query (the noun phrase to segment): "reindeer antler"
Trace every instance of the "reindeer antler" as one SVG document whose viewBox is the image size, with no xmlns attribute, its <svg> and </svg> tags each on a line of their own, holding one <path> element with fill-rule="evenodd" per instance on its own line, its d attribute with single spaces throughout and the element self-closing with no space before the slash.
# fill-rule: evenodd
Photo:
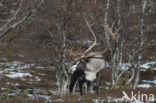
<svg viewBox="0 0 156 103">
<path fill-rule="evenodd" d="M 114 21 L 111 27 L 108 27 L 110 26 L 106 23 L 103 25 L 102 25 L 107 31 L 112 38 L 114 41 L 115 39 L 115 37 L 118 32 L 122 27 L 119 27 L 114 33 L 112 30 L 114 26 L 114 22 L 115 23 Z M 110 46 L 103 50 L 104 51 L 91 53 L 84 57 L 87 57 L 85 58 L 91 57 L 102 54 L 105 54 L 112 46 L 111 44 Z M 80 59 L 75 59 L 78 60 Z"/>
<path fill-rule="evenodd" d="M 84 55 L 90 51 L 96 44 L 97 46 L 97 39 L 94 32 L 93 31 L 91 27 L 93 25 L 90 25 L 89 21 L 86 21 L 88 20 L 84 17 L 85 22 L 88 28 L 92 35 L 94 39 L 94 42 L 88 49 L 84 51 L 83 55 Z"/>
<path fill-rule="evenodd" d="M 97 45 L 97 39 L 95 34 L 93 30 L 92 29 L 92 24 L 90 24 L 90 23 L 84 16 L 84 20 L 88 28 L 94 39 L 94 43 L 87 49 L 82 53 L 78 53 L 82 55 L 79 55 L 79 57 L 77 57 L 73 60 L 75 61 L 79 61 L 78 60 L 86 58 L 91 57 L 102 54 L 104 54 L 110 49 L 112 45 L 111 45 L 102 51 L 98 52 L 91 53 L 87 54 L 93 47 Z M 118 28 L 114 33 L 112 29 L 113 29 L 114 25 L 114 22 L 111 27 L 106 23 L 102 25 L 107 31 L 114 41 L 115 39 L 115 37 L 117 33 L 121 28 L 122 27 Z"/>
</svg>

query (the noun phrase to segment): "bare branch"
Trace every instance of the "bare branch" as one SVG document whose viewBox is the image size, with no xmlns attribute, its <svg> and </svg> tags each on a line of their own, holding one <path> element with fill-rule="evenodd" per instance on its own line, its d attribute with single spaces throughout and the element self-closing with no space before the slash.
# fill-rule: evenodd
<svg viewBox="0 0 156 103">
<path fill-rule="evenodd" d="M 12 21 L 16 19 L 16 17 L 20 10 L 22 6 L 23 2 L 23 0 L 21 0 L 20 6 L 16 11 L 12 17 L 0 28 L 0 32 L 4 30 Z"/>
<path fill-rule="evenodd" d="M 115 39 L 115 37 L 118 32 L 122 27 L 120 27 L 114 32 L 112 31 L 114 30 L 112 30 L 114 26 L 114 21 L 111 27 L 109 27 L 108 23 L 106 23 L 102 25 L 107 31 L 112 38 L 114 41 Z"/>
<path fill-rule="evenodd" d="M 28 12 L 27 15 L 20 19 L 19 21 L 18 21 L 17 22 L 9 26 L 9 27 L 7 27 L 9 23 L 10 24 L 13 20 L 16 19 L 16 16 L 20 10 L 20 8 L 16 12 L 13 17 L 2 28 L 0 28 L 0 39 L 2 39 L 8 32 L 17 27 L 20 24 L 27 20 L 28 18 L 32 16 L 32 14 L 34 14 L 37 10 L 40 7 L 44 0 L 41 0 L 39 4 L 38 7 Z M 22 8 L 22 1 L 21 4 L 20 4 Z M 8 28 L 5 30 L 5 28 Z M 23 1 L 23 0 L 22 0 Z"/>
</svg>

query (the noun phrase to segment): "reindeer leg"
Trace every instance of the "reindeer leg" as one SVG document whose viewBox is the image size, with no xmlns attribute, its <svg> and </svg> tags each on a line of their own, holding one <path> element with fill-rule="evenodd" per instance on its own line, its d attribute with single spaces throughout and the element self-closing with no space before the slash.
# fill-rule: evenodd
<svg viewBox="0 0 156 103">
<path fill-rule="evenodd" d="M 73 77 L 70 83 L 69 88 L 69 93 L 71 94 L 73 91 L 74 86 L 76 82 L 78 79 L 78 78 Z"/>
<path fill-rule="evenodd" d="M 80 91 L 80 95 L 83 95 L 83 85 L 86 81 L 87 80 L 83 77 L 80 81 L 79 79 L 79 85 Z"/>
<path fill-rule="evenodd" d="M 97 73 L 97 76 L 95 89 L 97 96 L 99 92 L 99 86 L 100 82 L 98 81 L 100 81 L 101 73 Z"/>
<path fill-rule="evenodd" d="M 82 70 L 76 70 L 73 74 L 71 78 L 71 81 L 69 87 L 69 89 L 70 95 L 73 91 L 73 87 L 74 89 L 75 84 L 80 77 L 84 74 Z"/>
<path fill-rule="evenodd" d="M 87 81 L 87 94 L 89 94 L 90 88 L 90 86 L 91 82 L 89 81 Z"/>
</svg>

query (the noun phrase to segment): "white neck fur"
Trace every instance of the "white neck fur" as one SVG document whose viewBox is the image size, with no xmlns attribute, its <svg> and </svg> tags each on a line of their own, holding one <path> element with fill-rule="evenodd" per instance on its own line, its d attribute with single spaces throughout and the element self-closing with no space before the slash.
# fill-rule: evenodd
<svg viewBox="0 0 156 103">
<path fill-rule="evenodd" d="M 105 64 L 104 60 L 103 59 L 95 58 L 91 58 L 89 62 L 88 62 L 86 66 L 87 66 L 87 71 L 85 71 L 85 76 L 86 74 L 85 78 L 90 81 L 94 81 L 96 78 L 96 76 L 97 72 L 98 72 L 104 68 Z M 102 57 L 102 55 L 96 55 L 98 56 L 94 56 L 97 57 Z"/>
</svg>

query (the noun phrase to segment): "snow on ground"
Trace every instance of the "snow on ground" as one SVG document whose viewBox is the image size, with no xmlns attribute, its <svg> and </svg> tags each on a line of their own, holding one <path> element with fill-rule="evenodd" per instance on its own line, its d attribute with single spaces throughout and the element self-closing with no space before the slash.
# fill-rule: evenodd
<svg viewBox="0 0 156 103">
<path fill-rule="evenodd" d="M 148 88 L 153 87 L 149 84 L 140 84 L 136 87 L 141 88 Z"/>
<path fill-rule="evenodd" d="M 156 85 L 156 80 L 143 80 L 142 82 L 151 84 Z"/>
<path fill-rule="evenodd" d="M 1 74 L 10 78 L 15 78 L 20 77 L 21 78 L 27 76 L 31 77 L 33 76 L 29 73 L 27 73 L 23 70 L 29 69 L 37 65 L 33 64 L 34 63 L 30 64 L 26 64 L 22 62 L 15 61 L 13 62 L 7 62 L 3 63 L 5 62 L 0 62 L 0 74 Z M 35 77 L 36 80 L 39 81 L 40 81 L 40 78 L 39 77 Z M 42 68 L 44 67 L 36 66 L 38 67 Z"/>
<path fill-rule="evenodd" d="M 142 80 L 143 84 L 140 84 L 136 87 L 141 88 L 146 88 L 146 89 L 151 87 L 154 86 L 156 87 L 156 80 Z"/>
<path fill-rule="evenodd" d="M 44 67 L 38 66 L 34 67 L 37 69 L 44 69 Z"/>
<path fill-rule="evenodd" d="M 0 79 L 4 77 L 7 77 L 11 79 L 15 79 L 17 78 L 21 80 L 28 80 L 24 77 L 28 77 L 31 78 L 27 81 L 31 84 L 35 81 L 36 82 L 34 83 L 39 82 L 43 79 L 39 77 L 39 75 L 44 76 L 46 76 L 46 74 L 40 73 L 36 73 L 32 68 L 43 69 L 44 67 L 31 63 L 32 64 L 26 64 L 22 62 L 15 61 L 13 62 L 0 62 Z M 47 102 L 51 97 L 47 95 L 49 93 L 56 94 L 56 91 L 51 90 L 49 91 L 42 90 L 38 88 L 39 89 L 34 88 L 34 89 L 27 88 L 26 90 L 27 90 L 32 93 L 27 93 L 29 94 L 27 96 L 31 98 L 44 98 Z M 8 96 L 14 96 L 18 95 L 22 93 L 24 93 L 23 89 L 18 89 L 18 86 L 22 85 L 17 81 L 17 82 L 13 82 L 13 83 L 10 81 L 8 81 L 4 84 L 16 87 L 12 89 L 9 88 L 9 90 Z M 4 87 L 0 87 L 0 91 L 1 90 L 5 91 L 8 90 L 8 88 Z M 30 69 L 32 69 L 31 72 L 33 72 L 34 74 L 32 74 L 30 73 Z M 33 93 L 36 93 L 35 96 Z M 37 75 L 33 75 L 35 74 L 36 74 Z"/>
<path fill-rule="evenodd" d="M 130 63 L 120 63 L 119 66 L 121 69 L 122 70 L 127 70 L 133 65 Z"/>
<path fill-rule="evenodd" d="M 140 84 L 136 87 L 141 88 L 149 88 L 153 86 L 155 86 L 156 88 L 156 80 L 142 80 L 143 84 Z"/>
<path fill-rule="evenodd" d="M 0 71 L 0 75 L 1 74 L 5 71 Z"/>
<path fill-rule="evenodd" d="M 148 62 L 146 63 L 141 65 L 142 68 L 148 69 L 154 66 L 156 66 L 156 62 Z"/>
<path fill-rule="evenodd" d="M 21 73 L 13 72 L 9 72 L 11 73 L 4 75 L 10 78 L 18 78 L 19 77 L 20 78 L 28 76 L 30 77 L 33 76 L 29 73 Z"/>
<path fill-rule="evenodd" d="M 0 64 L 0 74 L 7 77 L 12 78 L 22 78 L 23 79 L 25 77 L 33 77 L 29 72 L 27 73 L 23 70 L 28 69 L 29 69 L 34 66 L 36 65 L 34 64 L 26 64 L 22 62 L 15 61 L 13 62 L 4 62 L 6 63 L 2 62 Z M 35 81 L 40 81 L 41 79 L 39 77 L 35 77 Z"/>
<path fill-rule="evenodd" d="M 40 98 L 44 98 L 46 100 L 45 103 L 50 102 L 51 102 L 52 98 L 51 100 L 51 96 L 41 95 L 40 94 L 38 95 L 27 94 L 29 95 L 27 96 L 33 100 L 34 99 Z"/>
<path fill-rule="evenodd" d="M 23 69 L 28 69 L 36 65 L 34 64 L 27 64 L 22 66 L 21 66 L 17 68 L 18 70 Z"/>
</svg>

